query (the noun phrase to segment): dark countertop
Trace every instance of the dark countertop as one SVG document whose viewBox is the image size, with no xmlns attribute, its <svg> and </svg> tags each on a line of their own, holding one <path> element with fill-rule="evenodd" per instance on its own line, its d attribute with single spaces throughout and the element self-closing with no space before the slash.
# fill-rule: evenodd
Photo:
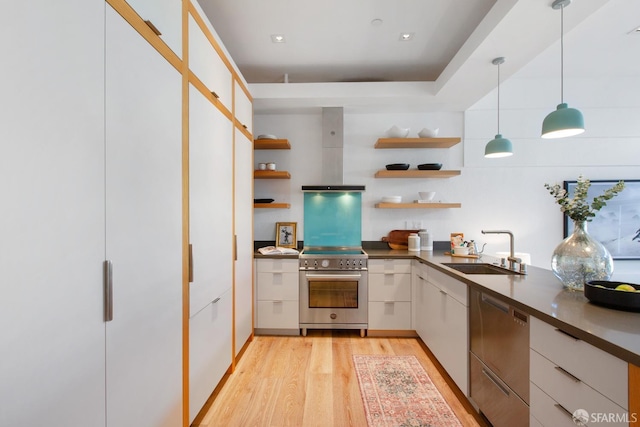
<svg viewBox="0 0 640 427">
<path fill-rule="evenodd" d="M 466 275 L 441 264 L 446 262 L 493 263 L 498 261 L 495 257 L 484 256 L 480 259 L 461 258 L 444 255 L 444 251 L 433 251 L 411 252 L 404 250 L 376 249 L 365 248 L 370 259 L 416 259 L 479 290 L 500 298 L 514 306 L 562 330 L 626 361 L 640 367 L 640 313 L 627 312 L 602 307 L 589 303 L 582 293 L 564 290 L 561 283 L 550 270 L 528 266 L 528 275 Z M 255 258 L 297 258 L 297 255 L 264 256 L 256 252 Z"/>
</svg>

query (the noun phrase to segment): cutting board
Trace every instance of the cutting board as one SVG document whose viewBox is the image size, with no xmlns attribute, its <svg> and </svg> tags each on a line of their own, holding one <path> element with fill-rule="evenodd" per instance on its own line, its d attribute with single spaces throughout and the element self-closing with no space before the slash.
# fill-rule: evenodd
<svg viewBox="0 0 640 427">
<path fill-rule="evenodd" d="M 386 237 L 382 237 L 381 241 L 387 242 L 390 248 L 393 249 L 408 250 L 408 238 L 410 234 L 414 233 L 418 234 L 419 230 L 391 230 Z"/>
</svg>

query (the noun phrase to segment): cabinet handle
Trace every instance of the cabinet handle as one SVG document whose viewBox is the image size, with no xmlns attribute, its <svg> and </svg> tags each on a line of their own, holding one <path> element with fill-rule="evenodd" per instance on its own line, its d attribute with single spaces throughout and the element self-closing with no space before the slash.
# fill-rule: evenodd
<svg viewBox="0 0 640 427">
<path fill-rule="evenodd" d="M 581 380 L 573 375 L 572 374 L 561 367 L 559 366 L 555 366 L 555 369 L 571 379 L 575 382 L 577 383 L 581 382 Z"/>
<path fill-rule="evenodd" d="M 218 297 L 214 299 L 212 303 L 213 304 L 217 303 L 217 302 L 222 298 Z"/>
<path fill-rule="evenodd" d="M 576 341 L 580 341 L 580 338 L 577 337 L 565 331 L 558 328 L 557 328 L 554 330 L 573 339 Z"/>
<path fill-rule="evenodd" d="M 242 123 L 242 127 L 245 129 L 248 129 L 247 125 L 243 124 Z"/>
<path fill-rule="evenodd" d="M 554 406 L 560 410 L 563 413 L 573 420 L 573 414 L 563 406 L 560 404 L 559 403 L 555 403 Z"/>
<path fill-rule="evenodd" d="M 440 293 L 444 295 L 448 295 L 448 293 L 444 290 L 440 288 L 438 288 Z"/>
<path fill-rule="evenodd" d="M 234 244 L 233 242 L 234 248 L 234 261 L 237 261 L 238 259 L 237 239 L 237 235 L 234 234 Z"/>
<path fill-rule="evenodd" d="M 103 263 L 104 294 L 104 316 L 105 322 L 113 321 L 113 279 L 112 262 L 109 260 L 105 260 Z"/>
<path fill-rule="evenodd" d="M 188 280 L 190 284 L 194 281 L 193 262 L 193 248 L 192 244 L 189 244 L 188 263 Z"/>
<path fill-rule="evenodd" d="M 214 91 L 211 91 L 212 96 L 216 99 L 219 99 L 219 95 Z"/>
<path fill-rule="evenodd" d="M 510 393 L 509 392 L 506 388 L 499 383 L 488 371 L 483 368 L 482 373 L 494 384 L 504 395 L 508 397 Z"/>
<path fill-rule="evenodd" d="M 147 25 L 156 35 L 160 36 L 162 35 L 161 33 L 155 25 L 149 20 L 146 20 L 144 21 Z"/>
</svg>

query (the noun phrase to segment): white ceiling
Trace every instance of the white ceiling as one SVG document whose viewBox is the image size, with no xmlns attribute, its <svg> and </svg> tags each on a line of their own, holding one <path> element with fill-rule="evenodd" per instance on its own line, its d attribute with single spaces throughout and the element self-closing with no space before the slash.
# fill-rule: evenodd
<svg viewBox="0 0 640 427">
<path fill-rule="evenodd" d="M 490 63 L 494 57 L 503 56 L 508 60 L 500 67 L 503 80 L 529 64 L 523 72 L 529 77 L 558 75 L 561 11 L 551 9 L 551 0 L 198 0 L 252 90 L 256 111 L 325 106 L 397 106 L 425 110 L 465 110 L 493 89 L 497 83 L 495 66 Z M 640 75 L 640 35 L 629 35 L 630 31 L 640 25 L 640 0 L 575 0 L 564 10 L 565 46 L 565 75 L 610 75 L 620 73 Z M 271 34 L 283 34 L 287 42 L 277 44 L 272 42 Z M 414 33 L 412 41 L 399 41 L 402 32 Z M 549 57 L 549 61 L 533 60 L 541 55 Z M 382 19 L 382 25 L 372 25 L 374 19 Z"/>
</svg>

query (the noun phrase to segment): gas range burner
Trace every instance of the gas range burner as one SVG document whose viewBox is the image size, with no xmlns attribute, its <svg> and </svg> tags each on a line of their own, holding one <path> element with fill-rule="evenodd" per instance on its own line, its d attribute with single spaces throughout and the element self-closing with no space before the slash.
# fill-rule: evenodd
<svg viewBox="0 0 640 427">
<path fill-rule="evenodd" d="M 304 248 L 299 257 L 300 261 L 299 265 L 301 270 L 366 270 L 368 255 L 362 248 L 344 247 L 313 247 L 309 248 Z"/>
</svg>

